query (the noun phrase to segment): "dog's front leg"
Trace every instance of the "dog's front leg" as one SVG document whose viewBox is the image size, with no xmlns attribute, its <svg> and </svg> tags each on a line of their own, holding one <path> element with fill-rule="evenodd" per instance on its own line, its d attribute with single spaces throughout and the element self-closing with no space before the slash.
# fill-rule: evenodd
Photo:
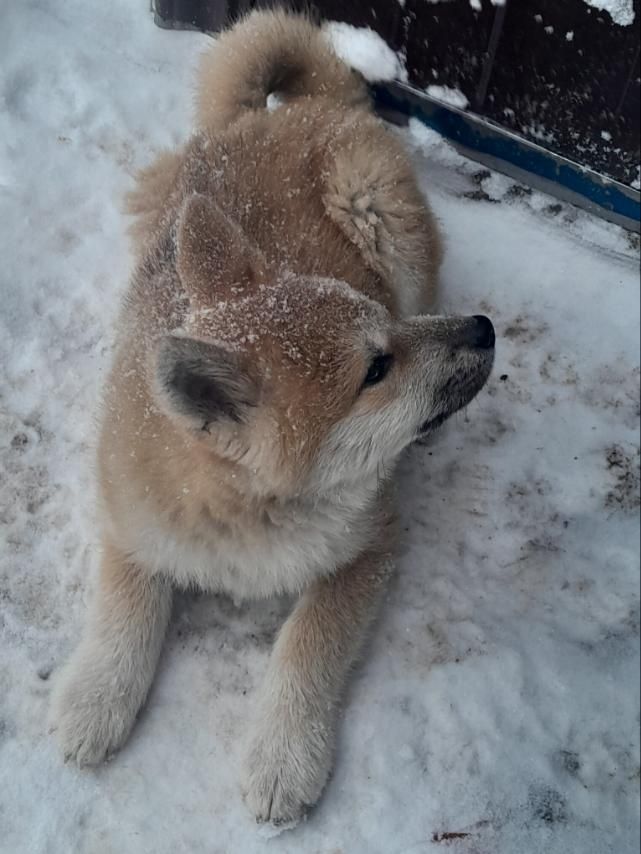
<svg viewBox="0 0 641 854">
<path fill-rule="evenodd" d="M 367 628 L 376 612 L 376 605 L 383 591 L 392 566 L 389 555 L 368 553 L 353 564 L 317 582 L 305 593 L 280 632 L 273 651 L 246 762 L 244 786 L 246 802 L 258 821 L 279 824 L 295 823 L 319 798 L 331 768 L 334 746 L 334 733 L 339 702 L 348 672 L 357 655 Z"/>
<path fill-rule="evenodd" d="M 56 729 L 66 758 L 87 766 L 100 762 L 124 743 L 135 721 L 136 716 L 146 697 L 153 678 L 171 610 L 172 591 L 169 582 L 160 576 L 151 575 L 123 557 L 108 544 L 104 551 L 97 594 L 83 638 L 58 680 L 53 695 L 51 722 Z"/>
</svg>

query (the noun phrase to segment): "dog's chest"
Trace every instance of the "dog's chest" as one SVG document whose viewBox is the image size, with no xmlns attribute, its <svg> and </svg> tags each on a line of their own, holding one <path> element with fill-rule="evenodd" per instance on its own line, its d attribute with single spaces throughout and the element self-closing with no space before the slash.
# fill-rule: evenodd
<svg viewBox="0 0 641 854">
<path fill-rule="evenodd" d="M 239 599 L 298 592 L 316 578 L 350 562 L 364 549 L 372 537 L 372 506 L 375 499 L 371 495 L 359 494 L 339 503 L 323 501 L 312 504 L 299 504 L 268 513 L 246 525 L 224 526 L 204 517 L 189 527 L 164 522 L 147 508 L 141 507 L 135 540 L 127 546 L 133 557 L 153 571 L 166 573 L 182 586 L 195 585 L 205 590 L 224 591 Z"/>
</svg>

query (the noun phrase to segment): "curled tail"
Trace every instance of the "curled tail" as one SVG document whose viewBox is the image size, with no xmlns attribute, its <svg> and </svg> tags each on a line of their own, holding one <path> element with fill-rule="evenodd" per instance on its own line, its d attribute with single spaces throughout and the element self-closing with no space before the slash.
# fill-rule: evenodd
<svg viewBox="0 0 641 854">
<path fill-rule="evenodd" d="M 208 129 L 225 127 L 246 111 L 265 107 L 268 94 L 277 92 L 286 99 L 304 96 L 327 96 L 340 103 L 350 105 L 366 103 L 367 95 L 364 81 L 335 55 L 320 28 L 307 17 L 280 11 L 254 11 L 228 31 L 222 34 L 216 42 L 204 55 L 200 71 L 196 101 L 198 125 Z"/>
</svg>

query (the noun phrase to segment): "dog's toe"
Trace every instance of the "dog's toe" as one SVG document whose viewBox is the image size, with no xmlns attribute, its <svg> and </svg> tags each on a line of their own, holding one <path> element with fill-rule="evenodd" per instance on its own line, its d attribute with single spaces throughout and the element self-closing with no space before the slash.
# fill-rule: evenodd
<svg viewBox="0 0 641 854">
<path fill-rule="evenodd" d="M 134 723 L 136 708 L 126 694 L 113 692 L 108 682 L 98 679 L 93 681 L 82 674 L 73 671 L 64 675 L 54 692 L 50 718 L 50 723 L 60 745 L 65 762 L 85 766 L 94 766 L 103 762 L 124 743 Z"/>
<path fill-rule="evenodd" d="M 331 757 L 331 751 L 328 744 L 324 751 L 310 751 L 306 738 L 295 739 L 290 731 L 290 738 L 264 737 L 254 742 L 248 756 L 245 768 L 244 795 L 246 804 L 259 823 L 267 823 L 278 829 L 294 826 L 301 821 L 320 796 L 328 777 Z"/>
</svg>

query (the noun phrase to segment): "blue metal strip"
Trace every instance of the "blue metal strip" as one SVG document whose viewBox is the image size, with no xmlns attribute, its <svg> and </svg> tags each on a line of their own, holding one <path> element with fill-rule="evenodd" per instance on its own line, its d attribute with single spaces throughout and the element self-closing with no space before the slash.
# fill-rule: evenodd
<svg viewBox="0 0 641 854">
<path fill-rule="evenodd" d="M 376 84 L 372 88 L 375 104 L 384 110 L 397 112 L 416 118 L 448 139 L 467 150 L 473 158 L 477 152 L 481 161 L 483 157 L 508 164 L 532 176 L 546 182 L 545 190 L 639 233 L 641 221 L 641 198 L 639 192 L 518 136 L 474 114 L 445 105 L 406 84 Z"/>
</svg>

